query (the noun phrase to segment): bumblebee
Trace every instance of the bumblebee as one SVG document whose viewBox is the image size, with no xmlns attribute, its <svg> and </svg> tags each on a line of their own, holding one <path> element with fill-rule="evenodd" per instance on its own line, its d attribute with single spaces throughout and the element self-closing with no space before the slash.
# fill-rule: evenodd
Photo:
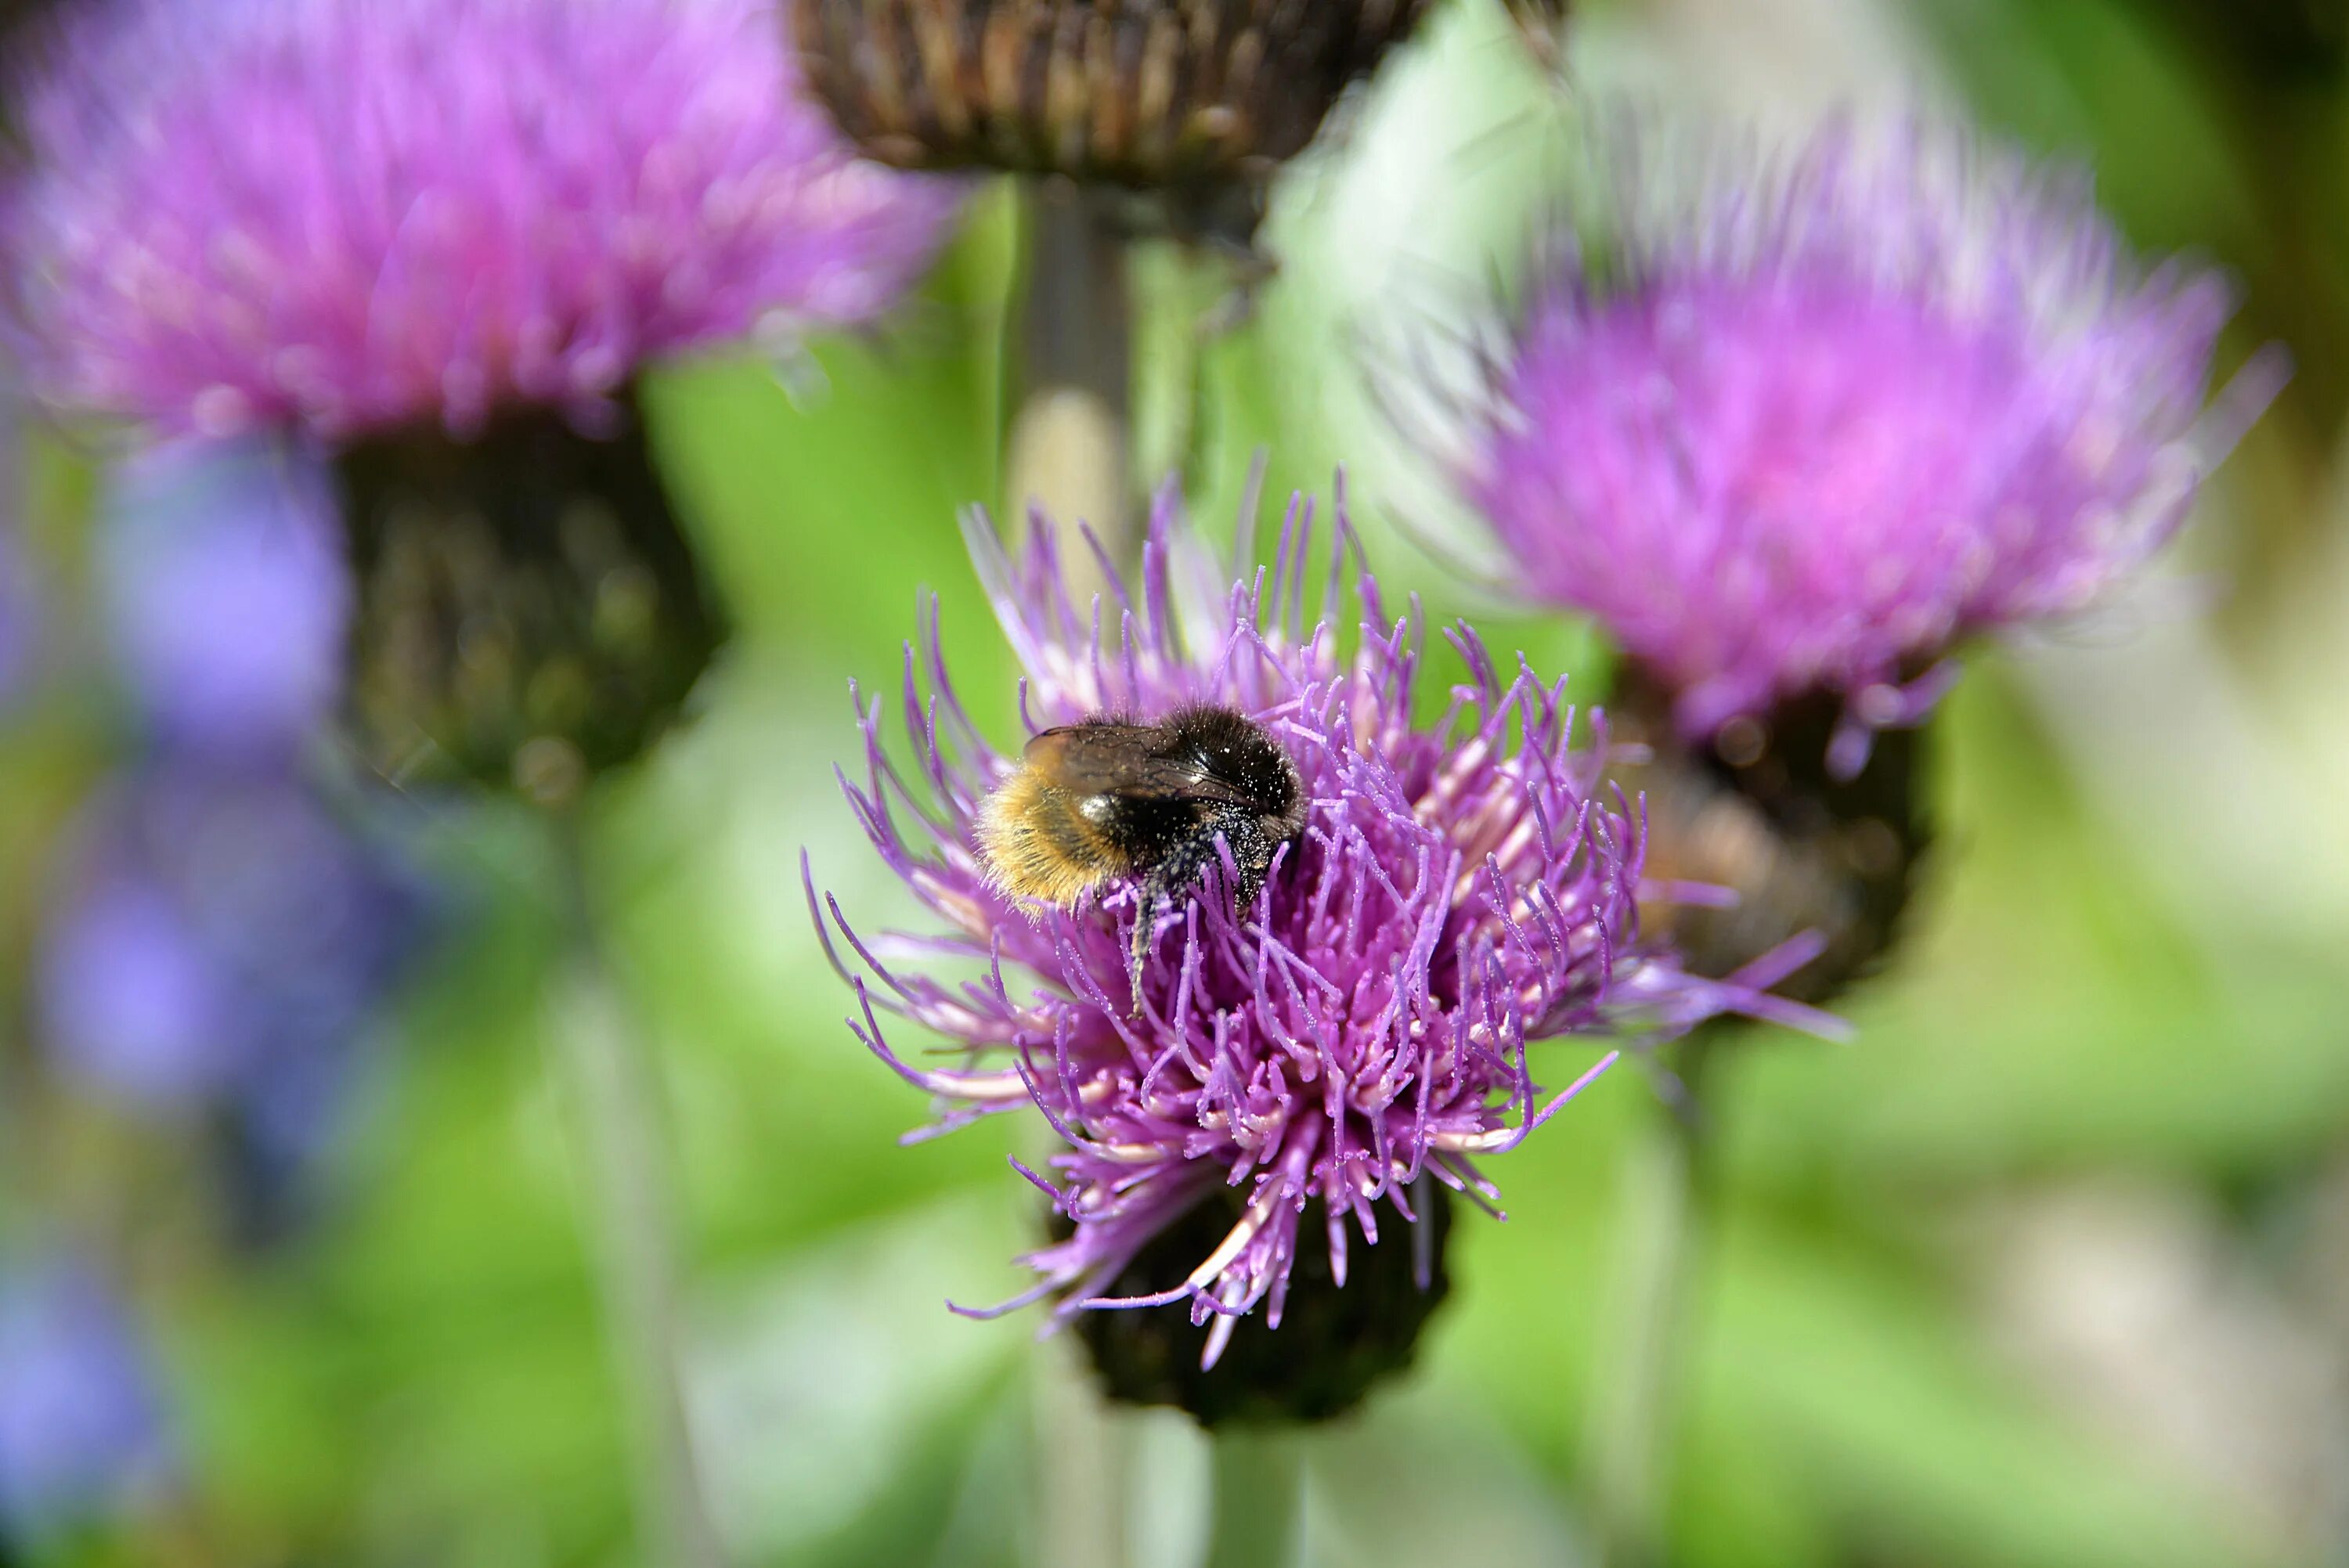
<svg viewBox="0 0 2349 1568">
<path fill-rule="evenodd" d="M 1153 726 L 1102 716 L 1041 732 L 1028 741 L 1019 768 L 982 803 L 976 835 L 991 882 L 1005 893 L 1065 905 L 1116 880 L 1133 880 L 1141 894 L 1131 950 L 1131 975 L 1136 1000 L 1157 917 L 1171 900 L 1223 866 L 1219 844 L 1228 849 L 1237 878 L 1229 893 L 1243 909 L 1259 893 L 1278 848 L 1299 835 L 1305 820 L 1305 797 L 1295 764 L 1262 728 L 1229 707 L 1203 706 L 1178 709 Z"/>
</svg>

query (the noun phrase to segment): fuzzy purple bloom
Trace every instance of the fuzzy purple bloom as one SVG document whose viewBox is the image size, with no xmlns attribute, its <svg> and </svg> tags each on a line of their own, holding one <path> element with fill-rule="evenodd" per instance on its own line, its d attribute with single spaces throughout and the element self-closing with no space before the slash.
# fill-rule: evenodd
<svg viewBox="0 0 2349 1568">
<path fill-rule="evenodd" d="M 1310 565 L 1311 508 L 1293 508 L 1272 571 L 1235 583 L 1166 500 L 1154 511 L 1137 594 L 1117 581 L 1092 613 L 1071 603 L 1053 535 L 1040 521 L 1022 558 L 1009 560 L 982 518 L 968 529 L 976 565 L 1026 676 L 1022 705 L 1030 731 L 1111 712 L 1151 720 L 1185 704 L 1218 703 L 1250 716 L 1287 751 L 1300 775 L 1309 814 L 1251 908 L 1204 892 L 1178 901 L 1153 946 L 1138 999 L 1126 978 L 1136 894 L 1126 885 L 1071 910 L 1009 903 L 990 885 L 972 836 L 980 802 L 1014 768 L 975 728 L 949 685 L 931 624 L 921 653 L 908 647 L 903 702 L 921 778 L 909 781 L 885 757 L 880 702 L 862 714 L 869 776 L 847 794 L 874 848 L 944 929 L 926 936 L 863 940 L 830 902 L 831 921 L 861 964 L 859 1037 L 907 1078 L 941 1097 L 945 1127 L 1033 1103 L 1066 1141 L 1054 1182 L 1029 1172 L 1073 1223 L 1072 1235 L 1026 1258 L 1042 1279 L 1013 1305 L 1057 1295 L 1061 1312 L 1188 1298 L 1213 1361 L 1238 1317 L 1263 1301 L 1276 1327 L 1308 1203 L 1320 1199 L 1334 1277 L 1343 1284 L 1350 1231 L 1379 1243 L 1383 1213 L 1413 1222 L 1429 1181 L 1492 1202 L 1475 1156 L 1511 1148 L 1637 1040 L 1754 1000 L 1748 987 L 1693 982 L 1641 947 L 1636 927 L 1642 835 L 1632 812 L 1600 798 L 1601 749 L 1576 749 L 1562 687 L 1499 666 L 1466 627 L 1447 634 L 1469 676 L 1433 726 L 1413 721 L 1423 648 L 1414 616 L 1391 619 L 1342 516 L 1326 563 Z M 1245 1216 L 1178 1290 L 1153 1301 L 1095 1299 L 1141 1248 L 1220 1186 L 1247 1190 Z M 965 1055 L 959 1067 L 916 1068 L 883 1035 L 883 1012 L 944 1037 Z M 1528 1046 L 1561 1037 L 1566 1088 L 1545 1094 Z M 937 958 L 977 965 L 978 976 L 950 985 L 902 965 Z M 1318 581 L 1320 608 L 1306 619 L 1306 593 Z"/>
<path fill-rule="evenodd" d="M 1677 699 L 1676 722 L 1692 742 L 1805 692 L 1829 691 L 1846 702 L 1848 767 L 1869 729 L 1919 719 L 1942 683 L 1923 677 L 1961 634 L 2075 612 L 2162 544 L 2186 515 L 2201 477 L 2231 438 L 2200 412 L 2230 293 L 2215 276 L 2178 263 L 2146 271 L 2094 205 L 2085 181 L 1950 136 L 1916 133 L 1876 148 L 1838 130 L 1783 162 L 1708 147 L 1688 166 L 1630 138 L 1594 222 L 1608 237 L 1594 253 L 1568 240 L 1537 263 L 1527 304 L 1488 348 L 1456 474 L 1461 490 L 1493 528 L 1517 593 L 1591 614 Z M 2238 426 L 2274 387 L 2265 375 L 2232 412 Z"/>
<path fill-rule="evenodd" d="M 932 256 L 957 201 L 954 188 L 858 161 L 819 109 L 801 98 L 779 19 L 762 0 L 108 0 L 65 34 L 52 67 L 26 87 L 23 113 L 31 158 L 5 213 L 34 387 L 57 404 L 212 436 L 294 421 L 330 438 L 428 419 L 465 433 L 510 400 L 595 411 L 647 357 L 753 330 L 866 322 L 893 302 Z"/>
<path fill-rule="evenodd" d="M 108 629 L 118 666 L 160 735 L 175 747 L 230 755 L 287 755 L 330 710 L 338 692 L 351 593 L 338 538 L 331 480 L 303 447 L 258 439 L 233 443 L 180 443 L 140 455 L 113 473 L 101 543 L 101 585 Z"/>
<path fill-rule="evenodd" d="M 0 1265 L 0 1540 L 36 1544 L 53 1532 L 133 1503 L 168 1480 L 173 1463 L 159 1397 L 142 1347 L 120 1303 L 95 1274 L 76 1262 L 54 1258 Z"/>
</svg>

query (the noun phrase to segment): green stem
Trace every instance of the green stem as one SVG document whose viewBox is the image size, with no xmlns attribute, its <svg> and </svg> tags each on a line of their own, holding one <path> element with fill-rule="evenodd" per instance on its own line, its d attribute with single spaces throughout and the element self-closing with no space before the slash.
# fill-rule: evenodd
<svg viewBox="0 0 2349 1568">
<path fill-rule="evenodd" d="M 1667 1561 L 1672 1456 L 1676 1448 L 1694 1276 L 1701 1268 L 1712 1225 L 1711 1130 L 1701 1087 L 1715 1043 L 1707 1030 L 1685 1042 L 1679 1068 L 1686 1098 L 1641 1130 L 1626 1153 L 1612 1280 L 1588 1409 L 1585 1451 L 1593 1531 L 1602 1568 L 1658 1568 Z"/>
<path fill-rule="evenodd" d="M 554 818 L 567 940 L 551 989 L 550 1046 L 573 1102 L 576 1162 L 585 1177 L 582 1196 L 597 1262 L 612 1355 L 631 1408 L 636 1463 L 636 1505 L 640 1547 L 661 1568 L 719 1568 L 725 1559 L 699 1484 L 679 1366 L 678 1247 L 657 1077 L 641 1047 L 595 929 L 579 822 L 566 812 Z"/>
<path fill-rule="evenodd" d="M 1074 530 L 1081 521 L 1090 525 L 1112 561 L 1123 568 L 1139 551 L 1133 521 L 1136 510 L 1129 466 L 1132 415 L 1133 309 L 1127 273 L 1127 244 L 1097 194 L 1044 185 L 1027 191 L 1029 240 L 1023 294 L 1013 324 L 1016 386 L 1005 460 L 1009 505 L 1007 533 L 1019 538 L 1030 506 L 1040 507 L 1062 531 L 1062 562 L 1075 578 L 1092 573 L 1092 554 Z"/>
<path fill-rule="evenodd" d="M 1124 1568 L 1133 1558 L 1132 1493 L 1135 1484 L 1133 1431 L 1098 1393 L 1075 1335 L 1065 1333 L 1040 1347 L 1036 1367 L 1034 1415 L 1040 1447 L 1033 1475 L 1030 1502 L 1034 1548 L 1027 1556 L 1038 1568 Z"/>
<path fill-rule="evenodd" d="M 1300 1440 L 1293 1434 L 1242 1429 L 1217 1432 L 1213 1437 L 1213 1523 L 1205 1568 L 1291 1568 L 1299 1556 L 1303 1470 Z"/>
</svg>

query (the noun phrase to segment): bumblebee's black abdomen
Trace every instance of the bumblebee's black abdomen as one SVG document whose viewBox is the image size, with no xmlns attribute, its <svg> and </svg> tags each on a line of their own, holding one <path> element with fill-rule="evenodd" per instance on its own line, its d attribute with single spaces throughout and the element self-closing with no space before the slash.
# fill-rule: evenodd
<svg viewBox="0 0 2349 1568">
<path fill-rule="evenodd" d="M 1099 841 L 1129 869 L 1147 869 L 1197 830 L 1202 817 L 1198 804 L 1185 800 L 1141 798 L 1101 793 L 1083 799 L 1075 812 L 1098 836 Z"/>
<path fill-rule="evenodd" d="M 1180 710 L 1171 716 L 1164 727 L 1175 744 L 1169 749 L 1196 760 L 1206 775 L 1229 785 L 1238 799 L 1264 816 L 1283 816 L 1294 811 L 1298 799 L 1298 782 L 1292 763 L 1262 729 L 1232 709 L 1205 707 Z"/>
</svg>

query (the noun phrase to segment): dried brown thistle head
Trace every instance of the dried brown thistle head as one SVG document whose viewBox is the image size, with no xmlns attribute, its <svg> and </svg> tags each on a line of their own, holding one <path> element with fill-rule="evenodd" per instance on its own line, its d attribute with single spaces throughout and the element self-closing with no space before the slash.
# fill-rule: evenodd
<svg viewBox="0 0 2349 1568">
<path fill-rule="evenodd" d="M 811 86 L 849 134 L 878 160 L 911 169 L 993 168 L 1121 186 L 1171 199 L 1174 208 L 1217 215 L 1261 189 L 1270 171 L 1310 143 L 1338 98 L 1419 24 L 1433 0 L 795 0 L 791 19 Z"/>
</svg>

